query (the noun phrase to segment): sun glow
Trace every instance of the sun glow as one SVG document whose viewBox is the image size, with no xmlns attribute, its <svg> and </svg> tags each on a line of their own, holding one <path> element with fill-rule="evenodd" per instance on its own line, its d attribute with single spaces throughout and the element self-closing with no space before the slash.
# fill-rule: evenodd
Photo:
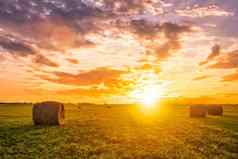
<svg viewBox="0 0 238 159">
<path fill-rule="evenodd" d="M 131 92 L 130 96 L 145 107 L 149 107 L 147 108 L 153 107 L 156 105 L 163 96 L 164 92 L 164 84 L 158 79 L 158 75 L 156 73 L 152 72 L 142 72 L 139 77 L 136 81 L 135 87 L 133 91 Z"/>
<path fill-rule="evenodd" d="M 158 90 L 154 87 L 148 86 L 150 87 L 145 88 L 141 94 L 141 102 L 146 106 L 151 106 L 155 104 L 161 97 L 160 94 L 161 96 L 161 90 Z"/>
</svg>

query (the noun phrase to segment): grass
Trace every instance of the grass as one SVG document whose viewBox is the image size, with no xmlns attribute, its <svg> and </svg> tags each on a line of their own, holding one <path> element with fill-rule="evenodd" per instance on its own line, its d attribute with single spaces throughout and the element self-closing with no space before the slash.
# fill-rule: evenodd
<svg viewBox="0 0 238 159">
<path fill-rule="evenodd" d="M 188 112 L 188 107 L 182 107 L 182 106 L 162 108 L 152 113 L 142 111 L 136 107 L 110 106 L 86 106 L 66 105 L 66 124 L 60 127 L 54 126 L 33 126 L 31 119 L 31 105 L 9 104 L 0 105 L 0 159 L 7 159 L 72 159 L 76 158 L 89 159 L 130 159 L 154 159 L 167 158 L 171 159 L 176 158 L 186 159 L 225 158 L 238 158 L 238 107 L 234 106 L 226 106 L 224 110 L 224 117 L 219 117 L 209 116 L 205 118 L 194 119 L 189 117 Z"/>
</svg>

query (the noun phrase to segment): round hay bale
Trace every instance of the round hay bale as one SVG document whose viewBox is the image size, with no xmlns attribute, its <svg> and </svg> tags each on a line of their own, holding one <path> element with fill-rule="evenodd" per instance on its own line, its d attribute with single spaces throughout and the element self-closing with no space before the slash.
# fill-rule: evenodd
<svg viewBox="0 0 238 159">
<path fill-rule="evenodd" d="M 33 105 L 32 114 L 33 119 L 33 123 L 36 125 L 62 125 L 64 122 L 65 115 L 64 114 L 64 106 L 62 103 L 56 102 L 49 101 L 45 102 L 39 103 Z"/>
<path fill-rule="evenodd" d="M 209 106 L 207 107 L 208 111 L 208 115 L 221 116 L 223 115 L 223 107 L 221 106 Z"/>
<path fill-rule="evenodd" d="M 207 110 L 205 106 L 190 106 L 190 117 L 198 117 L 202 118 L 206 117 L 207 113 Z"/>
</svg>

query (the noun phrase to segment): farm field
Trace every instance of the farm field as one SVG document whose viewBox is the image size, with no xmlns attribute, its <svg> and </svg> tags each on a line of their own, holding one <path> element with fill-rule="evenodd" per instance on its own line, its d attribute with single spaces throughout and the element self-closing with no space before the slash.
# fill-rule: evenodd
<svg viewBox="0 0 238 159">
<path fill-rule="evenodd" d="M 64 126 L 33 126 L 31 112 L 32 107 L 28 104 L 2 104 L 0 107 L 0 158 L 3 159 L 55 159 L 69 159 L 73 158 L 92 159 L 158 159 L 162 158 L 195 159 L 209 158 L 226 159 L 238 159 L 238 106 L 224 106 L 224 116 L 220 117 L 210 116 L 206 118 L 189 118 L 189 107 L 183 106 L 165 106 L 152 111 L 143 110 L 139 107 L 133 106 L 87 106 L 66 104 L 66 121 Z"/>
</svg>

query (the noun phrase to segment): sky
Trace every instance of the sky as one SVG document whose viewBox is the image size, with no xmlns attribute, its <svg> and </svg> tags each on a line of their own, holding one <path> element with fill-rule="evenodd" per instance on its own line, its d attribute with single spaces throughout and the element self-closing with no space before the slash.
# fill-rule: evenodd
<svg viewBox="0 0 238 159">
<path fill-rule="evenodd" d="M 238 18 L 238 0 L 232 0 L 6 0 L 0 0 L 0 101 L 14 101 L 18 102 L 27 101 L 55 100 L 73 102 L 117 103 L 136 102 L 154 92 L 161 99 L 175 100 L 179 102 L 196 103 L 238 103 Z"/>
</svg>

